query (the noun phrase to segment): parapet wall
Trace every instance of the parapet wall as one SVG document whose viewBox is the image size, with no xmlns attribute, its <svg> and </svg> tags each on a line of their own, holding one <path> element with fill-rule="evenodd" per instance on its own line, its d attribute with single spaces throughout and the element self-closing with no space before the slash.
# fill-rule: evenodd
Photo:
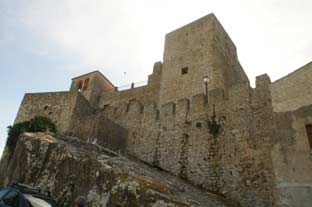
<svg viewBox="0 0 312 207">
<path fill-rule="evenodd" d="M 70 92 L 59 92 L 41 93 L 25 94 L 15 121 L 15 123 L 27 121 L 36 116 L 42 116 L 49 117 L 56 125 L 59 133 L 78 137 L 86 141 L 88 141 L 102 145 L 110 149 L 123 152 L 125 149 L 127 132 L 125 129 L 109 120 L 101 114 L 101 110 L 95 110 L 80 92 L 72 91 Z"/>
<path fill-rule="evenodd" d="M 103 93 L 100 101 L 98 107 L 101 108 L 107 107 L 109 105 L 117 105 L 121 102 L 125 102 L 129 100 L 139 100 L 142 102 L 157 102 L 158 100 L 158 88 L 151 86 L 146 85 L 148 86 L 143 86 L 135 88 L 122 91 L 110 92 Z"/>
<path fill-rule="evenodd" d="M 153 102 L 158 103 L 159 99 L 160 82 L 162 71 L 162 63 L 157 61 L 154 65 L 153 69 L 153 73 L 148 77 L 148 84 L 144 86 L 139 87 L 121 91 L 116 90 L 104 91 L 101 96 L 98 106 L 98 108 L 103 108 L 108 106 L 117 105 L 122 102 L 126 102 L 130 100 L 138 100 L 142 102 L 143 103 L 149 103 Z"/>
<path fill-rule="evenodd" d="M 310 84 L 312 81 L 312 63 L 309 63 L 292 73 L 272 83 L 271 89 L 274 111 L 279 112 L 289 111 L 299 109 L 300 107 L 310 105 L 312 102 L 312 84 Z"/>
<path fill-rule="evenodd" d="M 17 123 L 29 120 L 35 116 L 44 116 L 48 117 L 56 124 L 57 128 L 61 133 L 65 133 L 68 129 L 70 125 L 70 121 L 76 104 L 77 96 L 78 96 L 77 92 L 51 92 L 49 93 L 29 93 L 25 94 L 16 117 L 15 123 Z"/>
</svg>

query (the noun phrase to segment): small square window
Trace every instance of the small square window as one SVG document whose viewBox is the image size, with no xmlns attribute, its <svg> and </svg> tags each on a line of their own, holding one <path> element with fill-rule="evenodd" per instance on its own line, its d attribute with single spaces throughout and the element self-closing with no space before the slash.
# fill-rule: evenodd
<svg viewBox="0 0 312 207">
<path fill-rule="evenodd" d="M 183 75 L 188 73 L 188 67 L 183 67 L 181 70 L 181 74 Z"/>
<path fill-rule="evenodd" d="M 196 125 L 197 128 L 201 128 L 202 126 L 201 122 L 197 122 Z"/>
<path fill-rule="evenodd" d="M 309 145 L 310 145 L 310 149 L 312 149 L 312 125 L 306 125 L 306 129 L 308 137 Z"/>
</svg>

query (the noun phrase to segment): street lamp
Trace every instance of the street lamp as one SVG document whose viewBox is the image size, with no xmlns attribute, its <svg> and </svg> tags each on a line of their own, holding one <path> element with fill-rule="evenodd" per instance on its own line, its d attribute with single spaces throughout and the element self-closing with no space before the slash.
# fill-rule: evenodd
<svg viewBox="0 0 312 207">
<path fill-rule="evenodd" d="M 205 96 L 205 102 L 207 105 L 208 101 L 208 84 L 210 80 L 211 79 L 207 76 L 204 76 L 203 79 L 205 86 L 206 95 Z"/>
</svg>

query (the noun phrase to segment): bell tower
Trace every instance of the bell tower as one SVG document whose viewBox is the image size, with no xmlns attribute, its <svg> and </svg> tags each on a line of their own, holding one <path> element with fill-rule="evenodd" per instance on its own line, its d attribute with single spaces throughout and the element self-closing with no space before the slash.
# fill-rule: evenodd
<svg viewBox="0 0 312 207">
<path fill-rule="evenodd" d="M 89 73 L 73 78 L 71 84 L 70 91 L 74 91 L 78 90 L 90 103 L 93 107 L 98 107 L 99 102 L 102 94 L 106 92 L 112 92 L 115 90 L 115 86 L 100 72 L 98 71 L 94 71 Z"/>
</svg>

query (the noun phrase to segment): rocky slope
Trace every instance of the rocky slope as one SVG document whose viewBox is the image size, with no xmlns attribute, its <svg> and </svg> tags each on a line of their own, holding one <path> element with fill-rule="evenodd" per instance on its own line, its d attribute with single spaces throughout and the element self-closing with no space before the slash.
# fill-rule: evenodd
<svg viewBox="0 0 312 207">
<path fill-rule="evenodd" d="M 72 206 L 72 202 L 77 196 L 82 195 L 87 197 L 90 205 L 94 207 L 101 206 L 125 206 L 130 207 L 143 206 L 160 207 L 164 206 L 177 207 L 186 207 L 190 206 L 197 207 L 219 207 L 238 206 L 218 196 L 210 193 L 204 192 L 188 184 L 177 178 L 166 173 L 137 161 L 130 160 L 95 144 L 83 142 L 74 137 L 55 136 L 39 133 L 25 133 L 20 137 L 12 158 L 8 163 L 4 158 L 0 167 L 2 175 L 2 180 L 5 184 L 17 181 L 39 187 L 43 189 L 49 190 L 52 194 L 62 206 Z"/>
</svg>

